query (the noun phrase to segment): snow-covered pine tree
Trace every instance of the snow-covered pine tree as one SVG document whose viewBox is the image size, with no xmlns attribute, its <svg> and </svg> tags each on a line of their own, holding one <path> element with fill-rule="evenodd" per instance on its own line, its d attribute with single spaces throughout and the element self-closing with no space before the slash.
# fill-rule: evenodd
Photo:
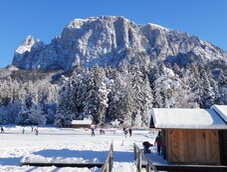
<svg viewBox="0 0 227 172">
<path fill-rule="evenodd" d="M 21 102 L 18 100 L 14 100 L 14 102 L 9 104 L 6 106 L 2 106 L 0 107 L 5 107 L 6 109 L 5 113 L 3 113 L 0 109 L 0 114 L 5 114 L 6 116 L 5 120 L 6 119 L 7 120 L 5 124 L 15 124 L 15 119 L 16 121 L 17 116 L 21 109 Z"/>
<path fill-rule="evenodd" d="M 143 120 L 142 126 L 149 126 L 150 120 L 151 109 L 153 105 L 152 106 L 153 100 L 153 96 L 152 92 L 153 92 L 150 86 L 149 79 L 148 80 L 148 75 L 146 75 L 144 81 L 143 95 L 144 99 L 143 101 L 144 105 L 142 111 L 142 122 Z"/>
<path fill-rule="evenodd" d="M 149 83 L 149 81 L 147 75 L 143 74 L 139 66 L 136 66 L 131 70 L 133 74 L 132 75 L 131 82 L 132 80 L 132 93 L 133 91 L 134 111 L 132 117 L 132 124 L 133 126 L 137 126 L 139 127 L 144 125 L 147 126 L 149 122 L 148 121 L 148 115 L 151 109 L 153 97 L 152 96 L 151 89 Z"/>
<path fill-rule="evenodd" d="M 108 105 L 106 104 L 108 103 L 102 103 L 108 101 L 107 98 L 109 98 L 105 95 L 104 97 L 104 91 L 106 95 L 109 92 L 106 90 L 105 83 L 105 79 L 106 79 L 105 75 L 105 71 L 98 66 L 97 65 L 92 68 L 90 73 L 90 77 L 88 80 L 87 87 L 87 91 L 88 95 L 86 98 L 86 103 L 84 107 L 84 112 L 85 116 L 92 116 L 95 123 L 96 124 L 103 125 L 105 121 L 106 109 Z"/>
<path fill-rule="evenodd" d="M 149 82 L 151 87 L 151 89 L 153 92 L 153 107 L 158 108 L 164 107 L 163 96 L 162 98 L 161 92 L 161 88 L 159 84 L 155 82 L 160 78 L 160 71 L 158 66 L 152 66 L 150 69 L 150 71 L 148 73 Z"/>
<path fill-rule="evenodd" d="M 29 116 L 30 112 L 26 104 L 24 104 L 26 103 L 22 104 L 20 112 L 19 112 L 16 120 L 16 124 L 23 125 L 30 125 L 31 123 Z"/>
<path fill-rule="evenodd" d="M 42 108 L 39 104 L 33 104 L 29 111 L 30 111 L 28 119 L 29 119 L 30 123 L 30 124 L 34 125 L 43 126 L 46 124 L 46 117 Z"/>
<path fill-rule="evenodd" d="M 183 76 L 180 78 L 176 78 L 174 85 L 176 85 L 175 88 L 174 97 L 175 103 L 174 101 L 173 107 L 184 108 L 198 108 L 199 106 L 195 101 L 195 97 L 196 97 L 192 91 L 191 93 L 191 87 L 190 80 L 191 76 L 190 72 L 186 67 L 185 69 L 181 69 L 179 76 Z"/>
<path fill-rule="evenodd" d="M 130 73 L 129 73 L 127 77 L 125 79 L 125 87 L 123 88 L 124 90 L 122 92 L 122 96 L 120 100 L 120 104 L 118 114 L 119 112 L 120 116 L 124 116 L 123 117 L 124 122 L 123 123 L 125 127 L 130 127 L 132 124 L 132 116 L 135 111 L 135 107 L 134 96 L 134 92 L 133 92 L 131 80 L 128 78 L 131 78 Z"/>
<path fill-rule="evenodd" d="M 0 102 L 1 100 L 0 105 L 8 106 L 7 105 L 12 102 L 13 98 L 12 83 L 11 77 L 7 77 L 7 78 L 3 80 L 0 84 Z"/>
<path fill-rule="evenodd" d="M 8 123 L 8 110 L 6 106 L 0 106 L 0 125 L 4 125 Z"/>
<path fill-rule="evenodd" d="M 201 83 L 200 78 L 199 67 L 197 63 L 191 63 L 188 67 L 188 68 L 190 75 L 188 79 L 188 84 L 191 89 L 191 92 L 194 96 L 194 102 L 199 105 L 199 108 L 201 104 L 202 90 L 202 81 Z"/>
<path fill-rule="evenodd" d="M 132 125 L 132 116 L 134 111 L 135 113 L 135 107 L 134 94 L 132 84 L 132 74 L 129 69 L 129 65 L 126 63 L 124 63 L 119 69 L 121 74 L 120 77 L 123 90 L 122 91 L 122 96 L 120 100 L 119 112 L 120 116 L 123 116 L 124 122 L 124 126 L 128 127 Z"/>
<path fill-rule="evenodd" d="M 88 85 L 90 78 L 90 71 L 86 69 L 82 69 L 82 67 L 79 73 L 78 71 L 77 74 L 73 76 L 72 77 L 72 87 L 70 101 L 72 112 L 76 114 L 75 119 L 80 119 L 87 118 L 88 116 L 88 115 L 84 113 L 85 109 L 85 107 L 88 95 L 89 83 Z"/>
<path fill-rule="evenodd" d="M 63 85 L 59 91 L 59 103 L 57 109 L 55 120 L 54 124 L 57 126 L 62 127 L 66 127 L 70 126 L 71 122 L 75 117 L 75 114 L 72 112 L 70 104 L 71 89 L 71 85 L 70 81 L 66 81 Z"/>
<path fill-rule="evenodd" d="M 108 101 L 109 99 L 108 106 L 106 120 L 108 122 L 114 121 L 117 120 L 123 123 L 124 119 L 122 112 L 121 114 L 119 109 L 122 99 L 123 99 L 123 95 L 124 89 L 125 84 L 123 84 L 123 80 L 122 80 L 120 72 L 115 68 L 116 69 L 111 70 L 110 75 L 111 76 L 109 76 L 113 83 L 112 84 L 111 90 L 108 96 Z"/>
<path fill-rule="evenodd" d="M 217 80 L 218 94 L 217 99 L 216 97 L 216 102 L 217 104 L 221 104 L 226 105 L 227 103 L 227 74 L 222 71 L 224 70 L 220 70 L 219 75 Z"/>
<path fill-rule="evenodd" d="M 199 77 L 197 81 L 197 93 L 199 97 L 198 102 L 201 108 L 210 108 L 212 106 L 214 97 L 214 93 L 210 84 L 207 72 L 209 72 L 208 67 L 205 71 L 203 64 L 198 64 L 198 67 Z"/>
</svg>

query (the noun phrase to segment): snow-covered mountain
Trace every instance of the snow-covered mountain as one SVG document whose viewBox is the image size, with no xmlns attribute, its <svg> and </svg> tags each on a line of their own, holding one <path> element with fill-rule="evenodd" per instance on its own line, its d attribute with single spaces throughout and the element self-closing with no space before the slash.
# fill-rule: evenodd
<svg viewBox="0 0 227 172">
<path fill-rule="evenodd" d="M 66 71 L 71 69 L 79 61 L 84 66 L 90 67 L 97 63 L 100 66 L 109 65 L 113 66 L 118 65 L 126 61 L 132 64 L 139 63 L 142 65 L 146 65 L 150 62 L 167 61 L 171 63 L 175 62 L 181 65 L 186 65 L 187 63 L 195 60 L 204 63 L 218 61 L 222 61 L 227 65 L 227 53 L 208 42 L 200 40 L 198 37 L 190 36 L 186 33 L 180 33 L 174 30 L 168 29 L 155 24 L 149 24 L 141 26 L 123 17 L 109 16 L 104 16 L 100 17 L 93 17 L 86 19 L 76 19 L 70 22 L 63 30 L 62 34 L 52 40 L 50 44 L 45 44 L 39 40 L 35 41 L 31 35 L 27 36 L 21 45 L 15 51 L 13 62 L 12 64 L 19 68 L 26 69 L 30 69 L 34 68 L 47 70 L 52 69 L 63 69 Z"/>
<path fill-rule="evenodd" d="M 53 124 L 60 127 L 69 127 L 72 120 L 85 118 L 92 116 L 94 123 L 101 126 L 110 125 L 115 121 L 124 126 L 144 127 L 149 125 L 150 111 L 152 107 L 161 108 L 209 108 L 214 104 L 227 104 L 227 53 L 211 44 L 198 38 L 153 24 L 149 24 L 142 26 L 136 24 L 122 17 L 95 17 L 86 19 L 75 19 L 66 26 L 60 36 L 55 38 L 47 45 L 39 40 L 35 41 L 32 35 L 27 36 L 21 45 L 15 50 L 13 64 L 4 69 L 0 69 L 0 124 L 37 125 Z M 22 69 L 34 69 L 32 70 L 20 70 Z"/>
</svg>

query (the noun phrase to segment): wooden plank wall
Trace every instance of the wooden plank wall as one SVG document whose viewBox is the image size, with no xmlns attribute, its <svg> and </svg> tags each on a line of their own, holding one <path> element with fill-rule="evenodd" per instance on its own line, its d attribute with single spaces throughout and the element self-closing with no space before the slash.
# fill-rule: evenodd
<svg viewBox="0 0 227 172">
<path fill-rule="evenodd" d="M 170 129 L 166 132 L 167 137 L 166 135 L 167 140 L 166 142 L 167 160 L 171 163 L 177 163 L 198 164 L 202 164 L 219 165 L 220 163 L 220 159 L 219 140 L 218 131 L 216 130 L 188 130 L 174 129 Z"/>
<path fill-rule="evenodd" d="M 91 125 L 87 124 L 71 124 L 71 128 L 91 128 Z"/>
<path fill-rule="evenodd" d="M 227 165 L 227 130 L 222 130 L 224 131 L 219 131 L 220 143 L 220 147 L 221 161 L 222 165 Z"/>
</svg>

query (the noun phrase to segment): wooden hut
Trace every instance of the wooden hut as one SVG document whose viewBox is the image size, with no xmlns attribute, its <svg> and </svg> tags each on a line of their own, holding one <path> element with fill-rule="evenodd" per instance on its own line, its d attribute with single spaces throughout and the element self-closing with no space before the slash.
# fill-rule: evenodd
<svg viewBox="0 0 227 172">
<path fill-rule="evenodd" d="M 226 138 L 227 126 L 226 121 L 221 118 L 218 113 L 212 109 L 160 109 L 154 108 L 152 111 L 152 119 L 151 123 L 153 123 L 155 128 L 161 129 L 162 139 L 162 150 L 164 158 L 166 158 L 169 163 L 180 164 L 194 164 L 217 165 L 227 165 L 227 149 L 226 145 L 227 141 Z"/>
<path fill-rule="evenodd" d="M 71 123 L 71 127 L 74 128 L 91 128 L 92 124 L 92 120 L 88 119 L 84 119 L 82 120 L 73 120 Z"/>
<path fill-rule="evenodd" d="M 227 130 L 221 130 L 220 129 L 219 134 L 220 142 L 219 140 L 220 145 L 220 152 L 221 164 L 227 165 Z M 227 105 L 216 105 L 212 106 L 212 108 L 225 122 L 227 125 Z"/>
</svg>

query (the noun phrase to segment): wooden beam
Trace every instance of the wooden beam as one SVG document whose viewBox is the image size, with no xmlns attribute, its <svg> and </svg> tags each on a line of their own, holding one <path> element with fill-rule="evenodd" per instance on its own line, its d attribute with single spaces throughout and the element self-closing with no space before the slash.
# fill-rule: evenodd
<svg viewBox="0 0 227 172">
<path fill-rule="evenodd" d="M 208 165 L 153 165 L 155 166 L 157 170 L 163 171 L 167 171 L 172 172 L 170 171 L 179 172 L 192 172 L 190 171 L 197 172 L 226 172 L 227 170 L 227 166 L 218 166 L 212 165 L 214 166 Z M 141 167 L 146 168 L 147 166 L 145 164 Z"/>
<path fill-rule="evenodd" d="M 21 163 L 21 166 L 38 166 L 42 167 L 43 166 L 48 166 L 63 167 L 76 167 L 80 168 L 84 167 L 91 168 L 96 167 L 100 168 L 104 165 L 100 163 L 93 163 L 89 164 L 83 163 L 76 163 L 78 164 L 74 163 L 28 163 L 24 162 L 26 163 Z"/>
</svg>

